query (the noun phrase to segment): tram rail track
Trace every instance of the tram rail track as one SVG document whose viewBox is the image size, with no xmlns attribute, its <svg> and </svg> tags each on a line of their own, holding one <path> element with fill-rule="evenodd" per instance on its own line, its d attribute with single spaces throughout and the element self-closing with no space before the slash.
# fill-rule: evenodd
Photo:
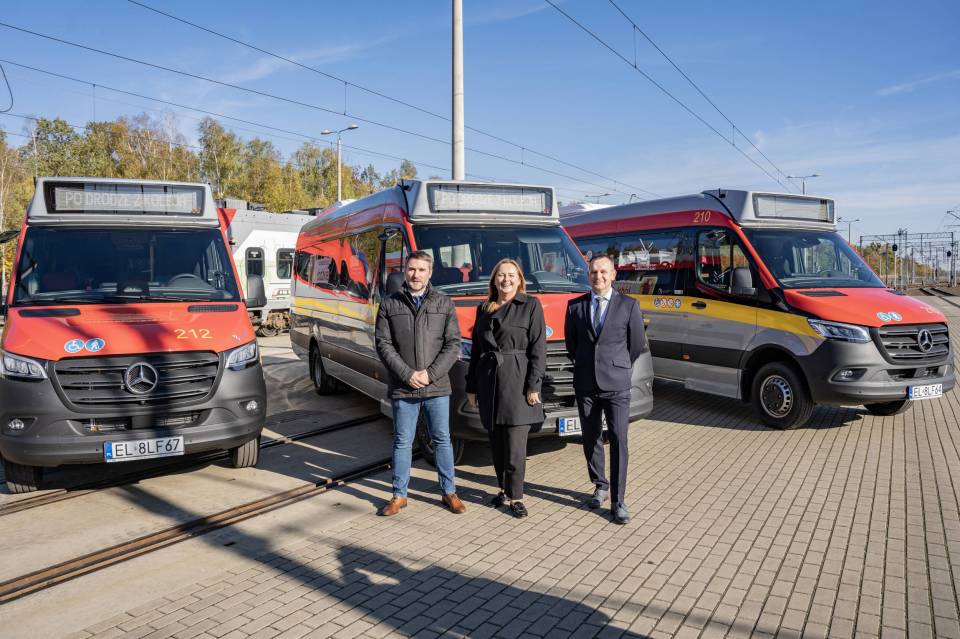
<svg viewBox="0 0 960 639">
<path fill-rule="evenodd" d="M 228 457 L 227 451 L 216 451 L 187 457 L 177 461 L 153 468 L 136 471 L 116 477 L 92 481 L 69 488 L 59 488 L 45 493 L 18 499 L 0 507 L 0 517 L 88 495 L 109 488 L 121 486 L 173 473 L 201 467 Z M 260 445 L 261 450 L 293 443 L 316 436 L 339 431 L 373 422 L 384 417 L 380 412 L 325 425 L 290 435 L 262 441 Z"/>
<path fill-rule="evenodd" d="M 324 493 L 370 475 L 389 469 L 393 458 L 387 457 L 344 472 L 333 477 L 320 479 L 316 482 L 270 495 L 211 514 L 195 518 L 167 528 L 4 581 L 0 583 L 0 605 L 4 604 L 103 569 L 247 520 Z"/>
<path fill-rule="evenodd" d="M 938 287 L 921 287 L 918 289 L 927 296 L 936 297 L 955 307 L 960 308 L 960 303 L 953 300 L 955 296 L 948 292 Z"/>
</svg>

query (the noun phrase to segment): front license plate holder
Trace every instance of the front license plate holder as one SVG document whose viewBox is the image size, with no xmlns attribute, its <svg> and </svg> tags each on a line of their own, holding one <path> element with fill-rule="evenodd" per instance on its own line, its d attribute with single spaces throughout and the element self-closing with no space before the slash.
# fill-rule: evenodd
<svg viewBox="0 0 960 639">
<path fill-rule="evenodd" d="M 108 463 L 184 455 L 184 449 L 183 436 L 116 441 L 103 443 L 104 461 Z"/>
<path fill-rule="evenodd" d="M 908 398 L 912 400 L 931 399 L 942 397 L 943 393 L 943 386 L 942 382 L 937 384 L 921 385 L 908 387 Z"/>
</svg>

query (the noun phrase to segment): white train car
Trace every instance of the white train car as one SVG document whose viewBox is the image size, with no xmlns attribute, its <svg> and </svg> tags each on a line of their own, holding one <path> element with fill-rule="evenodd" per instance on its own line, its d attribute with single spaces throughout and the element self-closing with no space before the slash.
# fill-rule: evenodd
<svg viewBox="0 0 960 639">
<path fill-rule="evenodd" d="M 268 303 L 262 307 L 249 309 L 251 319 L 261 336 L 274 336 L 289 328 L 289 316 L 291 281 L 296 240 L 301 227 L 315 217 L 306 213 L 277 213 L 256 210 L 224 208 L 224 215 L 228 223 L 227 232 L 238 272 L 245 278 L 252 274 L 260 275 L 263 279 Z"/>
</svg>

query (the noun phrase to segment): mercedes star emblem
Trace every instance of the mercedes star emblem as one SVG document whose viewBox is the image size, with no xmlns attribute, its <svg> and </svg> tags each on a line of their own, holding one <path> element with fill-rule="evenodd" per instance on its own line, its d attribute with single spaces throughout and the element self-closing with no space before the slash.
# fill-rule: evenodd
<svg viewBox="0 0 960 639">
<path fill-rule="evenodd" d="M 922 352 L 929 352 L 933 347 L 933 337 L 930 331 L 926 329 L 921 329 L 917 335 L 917 342 L 919 347 Z"/>
<path fill-rule="evenodd" d="M 150 365 L 144 362 L 138 362 L 128 367 L 124 374 L 124 381 L 127 388 L 130 392 L 137 394 L 145 394 L 154 390 L 158 384 L 159 378 L 158 371 Z"/>
</svg>

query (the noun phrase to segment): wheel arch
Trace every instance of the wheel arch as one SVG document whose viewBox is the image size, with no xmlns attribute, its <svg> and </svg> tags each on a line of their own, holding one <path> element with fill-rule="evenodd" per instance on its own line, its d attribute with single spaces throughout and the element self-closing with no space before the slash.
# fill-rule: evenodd
<svg viewBox="0 0 960 639">
<path fill-rule="evenodd" d="M 772 362 L 782 362 L 792 366 L 797 372 L 805 386 L 808 395 L 810 391 L 810 385 L 805 373 L 793 353 L 784 348 L 774 345 L 768 345 L 756 349 L 745 356 L 741 366 L 742 373 L 740 383 L 741 399 L 746 402 L 751 401 L 752 388 L 754 379 L 758 371 L 765 365 Z"/>
</svg>

